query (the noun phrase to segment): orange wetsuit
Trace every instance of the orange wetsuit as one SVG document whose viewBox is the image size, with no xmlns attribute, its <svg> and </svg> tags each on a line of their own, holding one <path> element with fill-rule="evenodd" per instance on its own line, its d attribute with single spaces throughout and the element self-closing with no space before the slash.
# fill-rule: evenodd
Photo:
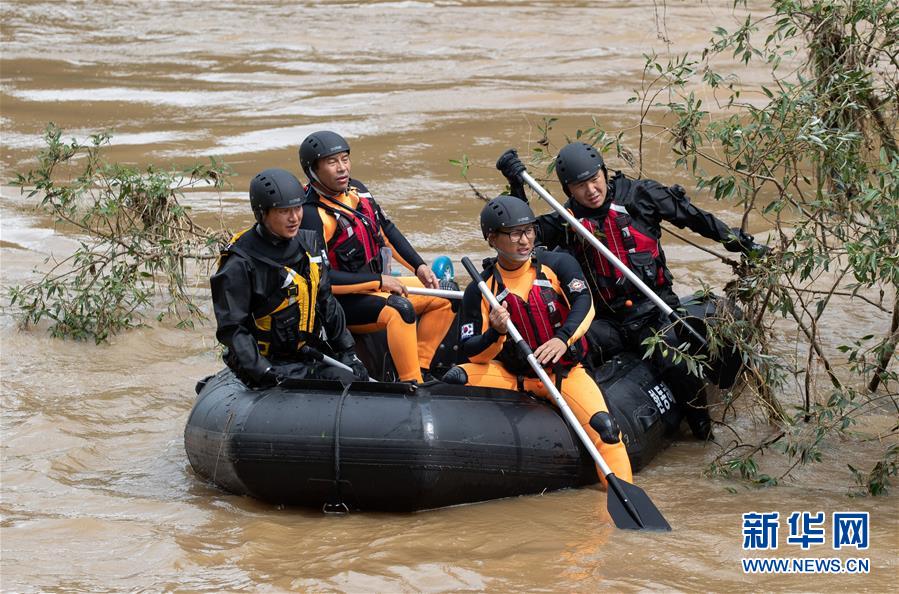
<svg viewBox="0 0 899 594">
<path fill-rule="evenodd" d="M 466 289 L 463 299 L 460 330 L 462 351 L 471 362 L 464 365 L 470 385 L 511 389 L 523 389 L 545 398 L 550 398 L 548 390 L 532 370 L 523 368 L 522 359 L 512 341 L 490 327 L 488 318 L 490 306 L 480 293 L 476 283 L 472 283 Z M 552 290 L 563 299 L 569 311 L 559 327 L 554 329 L 554 336 L 570 346 L 577 344 L 584 335 L 594 316 L 592 298 L 579 265 L 569 254 L 538 250 L 530 263 L 526 263 L 516 270 L 507 270 L 495 263 L 481 274 L 488 286 L 501 297 L 508 291 L 526 302 L 538 278 L 538 265 L 545 279 L 539 283 L 551 285 Z M 602 393 L 596 384 L 579 363 L 569 368 L 561 383 L 560 393 L 615 475 L 626 481 L 632 481 L 631 468 L 624 443 L 620 440 L 614 444 L 606 443 L 590 425 L 590 419 L 598 412 L 608 412 Z M 557 369 L 546 368 L 547 373 L 558 386 Z M 533 320 L 541 315 L 530 308 L 530 314 Z M 501 299 L 507 309 L 509 304 Z"/>
<path fill-rule="evenodd" d="M 319 232 L 327 245 L 331 271 L 332 290 L 345 311 L 347 326 L 353 333 L 367 333 L 386 329 L 389 349 L 401 381 L 422 381 L 421 369 L 429 369 L 434 354 L 452 322 L 454 315 L 449 301 L 443 298 L 415 295 L 404 297 L 381 291 L 382 255 L 386 250 L 394 259 L 414 273 L 424 262 L 395 225 L 386 217 L 365 186 L 356 180 L 350 180 L 349 190 L 336 196 L 326 197 L 319 195 L 310 184 L 301 227 Z M 420 281 L 415 276 L 398 278 L 404 285 L 422 287 Z"/>
</svg>

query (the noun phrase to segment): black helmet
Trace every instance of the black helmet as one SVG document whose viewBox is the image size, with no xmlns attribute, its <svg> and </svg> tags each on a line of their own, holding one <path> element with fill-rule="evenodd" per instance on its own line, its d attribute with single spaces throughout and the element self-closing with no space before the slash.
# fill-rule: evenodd
<svg viewBox="0 0 899 594">
<path fill-rule="evenodd" d="M 481 210 L 480 223 L 483 235 L 486 240 L 489 233 L 535 222 L 536 218 L 528 203 L 514 196 L 500 195 L 493 199 Z"/>
<path fill-rule="evenodd" d="M 295 176 L 284 169 L 273 168 L 265 170 L 254 177 L 250 184 L 249 193 L 251 206 L 257 222 L 261 224 L 266 211 L 271 208 L 286 208 L 299 206 L 304 202 L 305 192 L 303 186 Z"/>
<path fill-rule="evenodd" d="M 583 182 L 594 177 L 601 168 L 607 180 L 607 172 L 603 158 L 596 148 L 581 142 L 572 142 L 561 149 L 555 161 L 555 169 L 563 190 L 567 196 L 571 196 L 568 184 Z"/>
<path fill-rule="evenodd" d="M 304 139 L 299 148 L 299 156 L 301 167 L 310 181 L 315 179 L 312 169 L 315 164 L 319 159 L 343 152 L 350 153 L 350 148 L 346 140 L 340 135 L 332 131 L 319 131 L 309 135 Z"/>
</svg>

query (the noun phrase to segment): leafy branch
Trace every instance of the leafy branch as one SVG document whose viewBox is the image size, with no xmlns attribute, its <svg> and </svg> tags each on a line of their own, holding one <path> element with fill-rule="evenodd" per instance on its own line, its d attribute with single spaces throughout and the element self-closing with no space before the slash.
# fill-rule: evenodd
<svg viewBox="0 0 899 594">
<path fill-rule="evenodd" d="M 143 170 L 103 161 L 102 148 L 110 143 L 109 133 L 93 134 L 85 144 L 75 139 L 62 141 L 62 130 L 50 123 L 44 133 L 45 148 L 39 152 L 37 166 L 25 173 L 18 173 L 12 183 L 30 198 L 40 197 L 39 209 L 54 217 L 56 223 L 78 234 L 78 247 L 71 256 L 53 263 L 38 281 L 10 288 L 11 305 L 19 311 L 21 324 L 26 327 L 48 319 L 52 335 L 101 342 L 118 331 L 141 324 L 144 309 L 162 306 L 158 319 L 170 313 L 182 326 L 204 316 L 192 297 L 188 274 L 190 262 L 209 263 L 217 257 L 217 245 L 224 240 L 224 232 L 203 228 L 193 220 L 189 207 L 182 204 L 185 190 L 197 187 L 223 188 L 230 169 L 214 159 L 187 169 L 163 171 L 151 165 Z"/>
</svg>

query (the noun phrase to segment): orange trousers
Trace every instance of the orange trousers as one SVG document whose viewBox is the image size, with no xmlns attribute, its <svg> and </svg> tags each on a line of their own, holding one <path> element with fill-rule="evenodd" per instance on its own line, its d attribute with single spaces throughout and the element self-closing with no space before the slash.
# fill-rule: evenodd
<svg viewBox="0 0 899 594">
<path fill-rule="evenodd" d="M 453 321 L 455 315 L 449 300 L 443 298 L 410 294 L 404 298 L 411 302 L 417 321 L 406 322 L 399 311 L 393 307 L 385 305 L 390 293 L 384 292 L 365 293 L 365 295 L 383 301 L 376 319 L 370 323 L 348 325 L 350 332 L 363 334 L 386 329 L 389 350 L 401 381 L 423 381 L 421 369 L 429 369 L 434 355 Z M 405 285 L 411 287 L 424 287 L 417 277 L 400 277 L 399 280 Z M 356 317 L 356 312 L 347 312 L 348 320 Z"/>
<path fill-rule="evenodd" d="M 599 435 L 589 424 L 590 419 L 595 413 L 608 410 L 601 392 L 598 386 L 580 364 L 569 370 L 568 376 L 562 381 L 560 392 L 577 419 L 590 438 L 613 473 L 619 478 L 629 482 L 633 479 L 631 467 L 623 441 L 613 444 L 604 443 Z M 499 361 L 493 360 L 486 364 L 469 363 L 462 365 L 468 375 L 468 385 L 516 390 L 518 386 L 517 376 L 508 372 Z M 547 389 L 539 378 L 525 377 L 524 382 L 524 389 L 538 396 L 552 400 Z M 603 472 L 596 468 L 604 486 Z M 550 378 L 555 382 L 555 374 L 546 371 Z"/>
</svg>

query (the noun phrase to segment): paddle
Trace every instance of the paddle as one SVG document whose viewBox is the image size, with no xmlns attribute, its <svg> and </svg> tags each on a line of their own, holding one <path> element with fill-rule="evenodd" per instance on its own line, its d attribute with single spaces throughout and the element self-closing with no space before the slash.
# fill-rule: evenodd
<svg viewBox="0 0 899 594">
<path fill-rule="evenodd" d="M 545 371 L 537 360 L 529 346 L 511 321 L 506 321 L 507 332 L 547 389 L 569 425 L 576 433 L 601 470 L 608 485 L 607 503 L 609 512 L 616 526 L 621 529 L 670 531 L 671 527 L 643 490 L 636 486 L 615 476 Z M 493 309 L 501 306 L 468 257 L 462 257 L 462 264 Z"/>
<path fill-rule="evenodd" d="M 335 359 L 308 345 L 304 345 L 301 349 L 300 352 L 312 358 L 313 359 L 321 361 L 328 365 L 348 372 L 355 375 L 355 371 L 349 366 Z M 368 378 L 368 382 L 376 382 L 378 381 L 372 378 Z"/>
<path fill-rule="evenodd" d="M 408 294 L 441 297 L 450 300 L 456 300 L 461 299 L 463 295 L 463 291 L 459 290 L 434 289 L 419 287 L 407 287 Z"/>
<path fill-rule="evenodd" d="M 703 347 L 708 345 L 706 339 L 680 316 L 636 275 L 632 270 L 623 263 L 596 237 L 587 230 L 564 206 L 557 201 L 525 170 L 519 173 L 520 179 L 527 184 L 546 202 L 557 212 L 586 240 L 596 249 L 635 286 L 673 321 L 681 323 Z"/>
</svg>

